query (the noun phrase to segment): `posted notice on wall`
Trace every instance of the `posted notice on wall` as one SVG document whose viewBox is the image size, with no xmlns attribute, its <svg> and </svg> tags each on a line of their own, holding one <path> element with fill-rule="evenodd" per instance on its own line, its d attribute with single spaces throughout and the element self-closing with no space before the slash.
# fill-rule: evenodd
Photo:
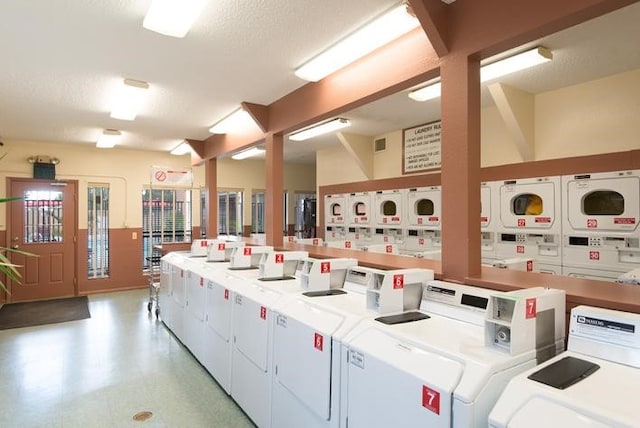
<svg viewBox="0 0 640 428">
<path fill-rule="evenodd" d="M 193 177 L 191 169 L 178 169 L 153 166 L 151 169 L 151 185 L 154 187 L 191 187 L 193 182 Z"/>
<path fill-rule="evenodd" d="M 407 174 L 439 169 L 441 168 L 441 121 L 437 121 L 403 130 L 403 174 Z"/>
</svg>

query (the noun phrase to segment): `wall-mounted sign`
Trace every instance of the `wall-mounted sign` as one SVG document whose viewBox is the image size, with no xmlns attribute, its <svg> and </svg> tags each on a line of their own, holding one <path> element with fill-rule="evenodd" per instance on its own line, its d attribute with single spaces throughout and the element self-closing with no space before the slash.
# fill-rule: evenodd
<svg viewBox="0 0 640 428">
<path fill-rule="evenodd" d="M 154 187 L 192 187 L 193 181 L 193 175 L 190 169 L 181 170 L 169 168 L 153 166 L 150 171 L 151 175 L 151 185 Z"/>
<path fill-rule="evenodd" d="M 441 168 L 441 121 L 437 121 L 403 130 L 403 174 L 415 173 L 430 170 L 436 170 Z"/>
</svg>

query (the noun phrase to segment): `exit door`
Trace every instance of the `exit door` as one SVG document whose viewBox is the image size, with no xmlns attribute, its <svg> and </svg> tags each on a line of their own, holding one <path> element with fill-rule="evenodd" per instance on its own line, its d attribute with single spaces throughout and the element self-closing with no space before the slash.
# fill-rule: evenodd
<svg viewBox="0 0 640 428">
<path fill-rule="evenodd" d="M 31 253 L 36 256 L 27 256 L 10 252 L 11 263 L 19 265 L 19 271 L 22 277 L 20 283 L 8 281 L 8 288 L 11 294 L 7 298 L 11 302 L 55 298 L 73 296 L 77 294 L 75 277 L 77 222 L 77 181 L 57 181 L 9 178 L 9 194 L 14 197 L 21 197 L 22 200 L 10 202 L 8 206 L 9 228 L 7 232 L 7 245 L 12 248 Z"/>
</svg>

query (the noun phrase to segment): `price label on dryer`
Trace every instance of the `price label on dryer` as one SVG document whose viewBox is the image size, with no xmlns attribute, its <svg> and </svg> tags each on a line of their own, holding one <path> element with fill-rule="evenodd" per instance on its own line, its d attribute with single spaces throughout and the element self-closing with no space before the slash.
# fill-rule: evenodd
<svg viewBox="0 0 640 428">
<path fill-rule="evenodd" d="M 535 298 L 528 298 L 530 299 L 526 299 L 525 306 L 526 304 L 526 319 L 528 319 L 535 318 L 537 314 L 537 299 Z"/>
<path fill-rule="evenodd" d="M 226 244 L 224 243 L 218 243 L 218 246 L 217 247 L 219 251 L 225 250 L 226 246 Z"/>
<path fill-rule="evenodd" d="M 440 395 L 439 391 L 432 389 L 425 385 L 423 385 L 422 394 L 422 405 L 429 410 L 439 415 L 440 413 Z"/>
<path fill-rule="evenodd" d="M 404 287 L 404 276 L 403 274 L 393 275 L 393 289 L 403 289 Z"/>
<path fill-rule="evenodd" d="M 317 333 L 315 333 L 314 336 L 314 348 L 320 351 L 323 351 L 323 337 L 321 334 Z"/>
</svg>

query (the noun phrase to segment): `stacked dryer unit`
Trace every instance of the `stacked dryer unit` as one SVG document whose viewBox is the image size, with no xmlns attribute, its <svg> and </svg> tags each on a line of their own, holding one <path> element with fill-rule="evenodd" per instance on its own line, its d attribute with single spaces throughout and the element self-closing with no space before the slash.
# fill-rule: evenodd
<svg viewBox="0 0 640 428">
<path fill-rule="evenodd" d="M 345 239 L 346 235 L 348 194 L 333 194 L 325 196 L 324 207 L 325 214 L 324 218 L 325 226 L 325 235 L 324 240 L 329 241 Z"/>
<path fill-rule="evenodd" d="M 402 244 L 404 238 L 405 216 L 405 199 L 406 189 L 396 189 L 392 190 L 376 191 L 373 204 L 375 227 L 374 243 L 395 243 Z"/>
<path fill-rule="evenodd" d="M 625 171 L 563 176 L 562 181 L 565 193 L 563 197 L 564 222 L 563 235 L 563 275 L 604 280 L 614 280 L 623 273 L 640 268 L 640 176 L 640 170 Z"/>
<path fill-rule="evenodd" d="M 637 406 L 640 393 L 640 315 L 584 306 L 572 308 L 571 314 L 568 350 L 543 364 L 519 375 L 511 380 L 489 416 L 489 427 L 494 428 L 522 428 L 555 427 L 572 428 L 595 427 L 637 427 L 640 423 L 640 411 Z"/>
<path fill-rule="evenodd" d="M 350 193 L 348 200 L 347 230 L 346 239 L 352 241 L 358 247 L 364 246 L 372 243 L 374 237 L 372 201 L 373 194 L 369 192 L 362 192 L 358 193 Z"/>
<path fill-rule="evenodd" d="M 499 216 L 496 232 L 496 260 L 521 258 L 533 260 L 532 266 L 526 269 L 538 272 L 560 274 L 562 270 L 562 247 L 561 180 L 558 176 L 554 177 L 529 178 L 490 183 L 495 188 L 495 194 L 498 198 Z"/>
<path fill-rule="evenodd" d="M 480 217 L 481 235 L 481 262 L 487 264 L 491 264 L 496 258 L 496 230 L 498 221 L 499 205 L 499 199 L 497 195 L 497 186 L 486 183 L 481 183 L 480 191 L 481 203 L 481 213 Z"/>
<path fill-rule="evenodd" d="M 408 189 L 406 193 L 406 234 L 404 238 L 403 248 L 403 252 L 409 254 L 418 254 L 426 251 L 433 252 L 441 249 L 441 186 L 431 186 L 429 187 Z"/>
</svg>

